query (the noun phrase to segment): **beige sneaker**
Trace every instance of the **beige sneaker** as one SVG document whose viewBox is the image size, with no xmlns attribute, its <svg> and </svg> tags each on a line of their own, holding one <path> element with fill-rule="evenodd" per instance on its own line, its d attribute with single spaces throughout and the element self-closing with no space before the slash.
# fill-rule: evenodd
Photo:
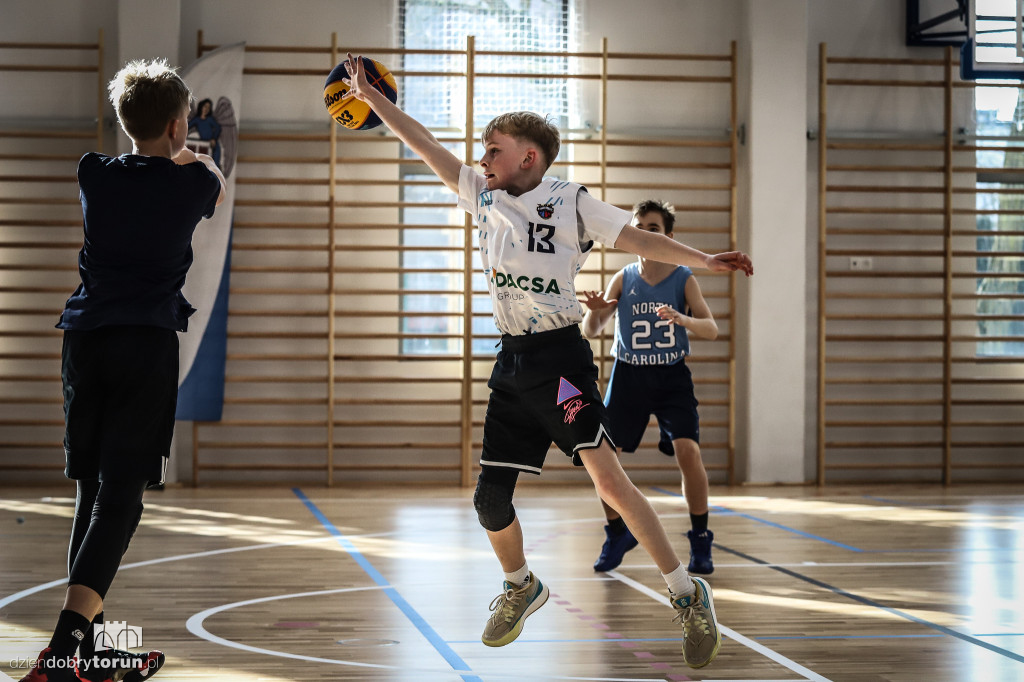
<svg viewBox="0 0 1024 682">
<path fill-rule="evenodd" d="M 677 613 L 673 621 L 683 624 L 683 638 L 682 651 L 685 663 L 692 668 L 700 668 L 709 664 L 718 653 L 721 643 L 721 638 L 716 619 L 711 589 L 707 581 L 699 577 L 691 576 L 695 586 L 694 594 L 674 599 L 670 597 L 673 607 Z"/>
<path fill-rule="evenodd" d="M 526 618 L 538 609 L 548 600 L 549 589 L 531 572 L 528 581 L 524 586 L 517 588 L 505 580 L 504 585 L 505 591 L 492 601 L 489 609 L 493 612 L 486 625 L 481 639 L 485 645 L 493 647 L 503 646 L 515 640 L 521 632 Z"/>
</svg>

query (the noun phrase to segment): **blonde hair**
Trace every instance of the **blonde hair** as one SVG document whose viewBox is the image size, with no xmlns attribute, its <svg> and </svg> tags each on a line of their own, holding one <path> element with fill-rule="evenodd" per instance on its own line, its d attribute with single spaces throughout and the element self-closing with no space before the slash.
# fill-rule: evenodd
<svg viewBox="0 0 1024 682">
<path fill-rule="evenodd" d="M 485 146 L 487 141 L 492 135 L 496 131 L 520 140 L 524 140 L 537 146 L 544 156 L 548 168 L 554 163 L 560 148 L 560 133 L 557 127 L 546 119 L 535 113 L 526 111 L 503 113 L 490 121 L 484 129 L 481 135 L 481 140 Z"/>
<path fill-rule="evenodd" d="M 161 136 L 170 121 L 180 116 L 183 110 L 190 105 L 192 97 L 190 90 L 172 67 L 163 59 L 148 61 L 140 60 L 127 63 L 108 84 L 108 91 L 119 121 L 126 134 L 134 140 L 150 140 Z"/>
</svg>

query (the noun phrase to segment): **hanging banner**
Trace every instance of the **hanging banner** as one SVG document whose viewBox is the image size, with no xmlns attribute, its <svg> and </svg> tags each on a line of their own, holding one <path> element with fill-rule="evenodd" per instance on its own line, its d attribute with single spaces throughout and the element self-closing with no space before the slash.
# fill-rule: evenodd
<svg viewBox="0 0 1024 682">
<path fill-rule="evenodd" d="M 179 388 L 176 419 L 195 421 L 220 421 L 223 409 L 227 332 L 229 278 L 239 121 L 245 48 L 244 42 L 220 48 L 206 55 L 180 73 L 195 98 L 190 114 L 187 146 L 195 152 L 210 154 L 226 178 L 226 197 L 211 219 L 200 221 L 193 236 L 194 260 L 182 293 L 197 310 L 189 320 L 189 332 L 179 335 L 180 347 Z"/>
</svg>

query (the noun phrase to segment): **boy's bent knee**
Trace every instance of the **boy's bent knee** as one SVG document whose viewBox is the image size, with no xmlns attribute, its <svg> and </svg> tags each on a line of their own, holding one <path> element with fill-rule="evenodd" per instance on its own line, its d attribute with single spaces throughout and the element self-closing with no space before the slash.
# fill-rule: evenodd
<svg viewBox="0 0 1024 682">
<path fill-rule="evenodd" d="M 506 486 L 488 481 L 481 476 L 474 495 L 474 506 L 477 512 L 480 524 L 488 531 L 497 532 L 509 527 L 515 518 L 515 512 L 512 500 L 514 489 Z"/>
<path fill-rule="evenodd" d="M 511 468 L 483 465 L 474 496 L 474 504 L 480 524 L 488 531 L 497 532 L 506 529 L 516 518 L 512 500 L 519 471 Z"/>
<path fill-rule="evenodd" d="M 680 439 L 673 442 L 676 456 L 681 459 L 688 460 L 694 459 L 701 460 L 701 455 L 700 448 L 697 442 L 690 439 Z"/>
</svg>

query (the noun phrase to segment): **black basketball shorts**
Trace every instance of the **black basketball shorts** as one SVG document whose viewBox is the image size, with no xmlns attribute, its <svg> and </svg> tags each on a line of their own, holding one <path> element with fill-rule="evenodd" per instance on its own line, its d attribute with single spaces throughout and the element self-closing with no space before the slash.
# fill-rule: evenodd
<svg viewBox="0 0 1024 682">
<path fill-rule="evenodd" d="M 615 360 L 606 393 L 605 403 L 610 419 L 612 436 L 624 452 L 634 452 L 641 442 L 652 414 L 657 418 L 660 428 L 671 440 L 687 438 L 699 443 L 699 426 L 698 405 L 690 370 L 683 361 L 668 365 L 639 366 Z"/>
<path fill-rule="evenodd" d="M 178 367 L 178 340 L 176 331 L 152 326 L 110 326 L 87 331 L 64 330 L 62 355 L 62 377 L 64 394 L 66 474 L 67 478 L 108 480 L 143 479 L 153 482 L 162 482 L 173 434 L 177 395 Z"/>
<path fill-rule="evenodd" d="M 604 439 L 615 449 L 608 434 L 609 422 L 597 385 L 597 372 L 589 342 L 580 335 L 578 324 L 542 333 L 518 336 L 504 335 L 488 385 L 491 391 L 485 418 L 481 464 L 515 469 L 539 475 L 552 441 L 578 466 L 583 465 L 578 454 L 580 450 L 597 448 Z"/>
</svg>

